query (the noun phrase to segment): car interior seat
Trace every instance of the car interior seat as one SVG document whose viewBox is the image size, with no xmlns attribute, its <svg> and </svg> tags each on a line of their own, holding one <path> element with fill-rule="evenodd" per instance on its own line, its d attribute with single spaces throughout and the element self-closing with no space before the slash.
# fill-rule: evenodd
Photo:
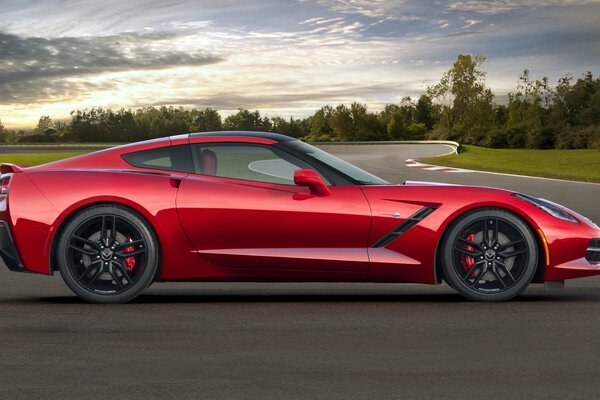
<svg viewBox="0 0 600 400">
<path fill-rule="evenodd" d="M 206 149 L 201 152 L 202 173 L 206 175 L 216 175 L 217 169 L 217 158 L 215 153 L 210 150 Z"/>
</svg>

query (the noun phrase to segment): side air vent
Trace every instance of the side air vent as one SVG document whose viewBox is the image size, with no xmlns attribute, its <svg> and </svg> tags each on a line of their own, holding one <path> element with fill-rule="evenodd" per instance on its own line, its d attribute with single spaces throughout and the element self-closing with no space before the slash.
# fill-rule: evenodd
<svg viewBox="0 0 600 400">
<path fill-rule="evenodd" d="M 587 261 L 593 264 L 600 264 L 600 239 L 593 239 L 588 247 L 586 253 L 586 257 Z"/>
<path fill-rule="evenodd" d="M 436 209 L 429 207 L 424 207 L 406 219 L 390 232 L 384 236 L 374 243 L 371 247 L 375 248 L 380 247 L 384 247 L 424 219 Z"/>
</svg>

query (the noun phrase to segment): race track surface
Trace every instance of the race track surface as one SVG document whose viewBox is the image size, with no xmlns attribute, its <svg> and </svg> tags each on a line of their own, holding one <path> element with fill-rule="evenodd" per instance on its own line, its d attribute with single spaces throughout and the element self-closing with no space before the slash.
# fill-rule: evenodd
<svg viewBox="0 0 600 400">
<path fill-rule="evenodd" d="M 515 301 L 497 304 L 468 303 L 446 286 L 374 284 L 156 284 L 132 304 L 115 306 L 82 304 L 64 285 L 59 275 L 51 277 L 12 273 L 0 265 L 0 399 L 94 399 L 117 398 L 144 399 L 466 399 L 470 398 L 589 399 L 598 397 L 600 382 L 596 377 L 600 364 L 600 277 L 568 282 L 563 291 L 545 293 L 542 286 L 534 285 Z M 441 173 L 404 167 L 404 159 L 448 153 L 447 146 L 385 145 L 331 145 L 321 147 L 397 184 L 405 180 L 425 180 L 501 187 L 541 196 L 564 204 L 599 222 L 600 185 L 522 178 L 480 173 Z"/>
</svg>

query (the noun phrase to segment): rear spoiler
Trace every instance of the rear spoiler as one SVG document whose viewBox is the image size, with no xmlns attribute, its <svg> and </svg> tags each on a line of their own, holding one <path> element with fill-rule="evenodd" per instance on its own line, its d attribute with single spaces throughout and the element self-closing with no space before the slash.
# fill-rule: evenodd
<svg viewBox="0 0 600 400">
<path fill-rule="evenodd" d="M 0 163 L 0 174 L 13 173 L 20 173 L 22 172 L 22 168 L 26 168 L 29 166 L 6 163 L 2 163 L 1 165 Z"/>
</svg>

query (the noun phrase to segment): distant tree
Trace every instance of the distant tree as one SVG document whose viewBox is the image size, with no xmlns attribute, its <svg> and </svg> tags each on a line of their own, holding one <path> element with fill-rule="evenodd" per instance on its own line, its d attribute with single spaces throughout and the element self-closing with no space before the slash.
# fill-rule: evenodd
<svg viewBox="0 0 600 400">
<path fill-rule="evenodd" d="M 7 140 L 7 130 L 2 123 L 1 119 L 0 122 L 0 142 L 6 142 Z"/>
<path fill-rule="evenodd" d="M 433 105 L 431 98 L 425 94 L 422 94 L 419 98 L 415 107 L 414 115 L 414 119 L 416 123 L 421 123 L 425 126 L 427 130 L 432 130 L 434 122 L 433 112 L 434 114 Z"/>
<path fill-rule="evenodd" d="M 495 113 L 495 125 L 499 127 L 502 127 L 506 125 L 508 117 L 508 109 L 506 105 L 501 104 L 497 104 L 494 109 Z"/>
<path fill-rule="evenodd" d="M 219 113 L 215 110 L 211 108 L 206 108 L 203 110 L 198 111 L 193 119 L 193 123 L 189 130 L 196 132 L 202 132 L 219 131 L 223 129 L 223 125 L 221 117 Z"/>
<path fill-rule="evenodd" d="M 348 107 L 342 104 L 337 106 L 332 112 L 329 117 L 328 122 L 336 139 L 346 141 L 369 140 L 384 140 L 387 135 L 384 127 L 381 123 L 376 114 L 368 113 L 366 105 L 355 102 Z"/>
<path fill-rule="evenodd" d="M 330 115 L 327 121 L 332 130 L 333 136 L 339 140 L 346 141 L 356 140 L 357 135 L 355 131 L 355 128 L 350 109 L 346 105 L 341 104 L 334 109 Z"/>
<path fill-rule="evenodd" d="M 317 141 L 328 141 L 334 139 L 333 134 L 333 130 L 329 124 L 329 120 L 333 112 L 333 108 L 331 106 L 327 105 L 316 111 L 312 116 L 308 118 L 309 132 L 308 140 Z"/>
<path fill-rule="evenodd" d="M 224 129 L 229 130 L 261 131 L 270 131 L 272 127 L 270 120 L 266 117 L 261 117 L 260 112 L 258 111 L 251 112 L 246 109 L 240 108 L 237 113 L 229 116 L 225 119 L 223 125 Z"/>
<path fill-rule="evenodd" d="M 405 121 L 400 111 L 396 110 L 390 114 L 385 119 L 387 120 L 386 129 L 387 134 L 390 140 L 403 140 L 407 138 L 408 134 L 408 126 Z M 392 108 L 386 106 L 387 109 Z"/>
<path fill-rule="evenodd" d="M 542 126 L 545 111 L 548 107 L 551 100 L 551 89 L 549 86 L 547 77 L 537 80 L 532 80 L 528 70 L 525 70 L 519 78 L 516 92 L 509 93 L 508 112 L 508 125 L 512 126 L 524 124 L 530 127 L 538 127 Z"/>
<path fill-rule="evenodd" d="M 592 72 L 587 72 L 573 84 L 573 80 L 572 76 L 568 75 L 560 79 L 558 84 L 553 94 L 554 96 L 550 114 L 550 123 L 572 126 L 587 126 L 600 124 L 600 78 L 594 79 Z"/>
<path fill-rule="evenodd" d="M 276 116 L 271 118 L 272 130 L 274 132 L 286 135 L 297 138 L 305 136 L 310 133 L 308 121 L 307 119 L 295 119 L 292 117 L 288 120 L 278 116 Z"/>
<path fill-rule="evenodd" d="M 528 70 L 525 70 L 519 78 L 516 92 L 509 93 L 509 100 L 507 108 L 507 126 L 510 128 L 516 128 L 523 131 L 525 135 L 525 146 L 531 148 L 549 148 L 554 147 L 554 131 L 552 127 L 547 126 L 546 122 L 549 108 L 551 104 L 553 95 L 552 90 L 548 82 L 548 78 L 544 77 L 540 79 L 532 80 Z"/>
<path fill-rule="evenodd" d="M 54 126 L 52 119 L 48 116 L 42 116 L 39 120 L 37 125 L 32 134 L 41 136 L 40 141 L 52 141 L 56 137 L 57 131 Z"/>
<path fill-rule="evenodd" d="M 450 135 L 456 133 L 460 136 L 471 134 L 479 134 L 484 132 L 492 126 L 494 121 L 493 93 L 485 85 L 485 72 L 480 68 L 486 58 L 482 55 L 472 56 L 468 54 L 460 54 L 453 65 L 442 77 L 438 83 L 428 88 L 427 95 L 438 102 L 441 106 L 441 117 L 438 123 L 440 129 Z"/>
<path fill-rule="evenodd" d="M 100 108 L 93 108 L 91 109 L 71 111 L 71 120 L 69 126 L 69 136 L 68 140 L 73 141 L 89 142 L 100 141 L 104 141 L 102 135 L 100 123 L 100 116 L 104 111 Z"/>
<path fill-rule="evenodd" d="M 7 130 L 2 123 L 2 121 L 0 118 L 0 142 L 6 142 L 6 136 Z"/>
</svg>

